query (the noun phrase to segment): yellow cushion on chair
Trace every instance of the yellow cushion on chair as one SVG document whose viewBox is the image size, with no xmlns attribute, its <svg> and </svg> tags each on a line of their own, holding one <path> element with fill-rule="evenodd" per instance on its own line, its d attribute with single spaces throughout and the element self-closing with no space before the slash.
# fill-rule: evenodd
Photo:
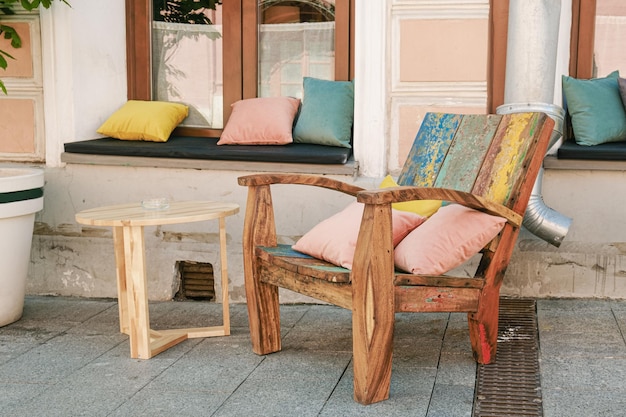
<svg viewBox="0 0 626 417">
<path fill-rule="evenodd" d="M 167 142 L 172 131 L 188 116 L 188 106 L 178 103 L 155 101 L 129 100 L 103 123 L 97 131 L 99 134 L 123 140 L 141 140 L 159 142 Z"/>
<path fill-rule="evenodd" d="M 414 200 L 416 201 L 411 201 L 396 203 L 392 203 L 392 208 L 398 210 L 412 212 L 428 218 L 435 213 L 442 205 L 442 201 L 438 200 Z M 380 184 L 379 188 L 385 188 L 396 187 L 398 185 L 391 175 L 387 175 Z"/>
</svg>

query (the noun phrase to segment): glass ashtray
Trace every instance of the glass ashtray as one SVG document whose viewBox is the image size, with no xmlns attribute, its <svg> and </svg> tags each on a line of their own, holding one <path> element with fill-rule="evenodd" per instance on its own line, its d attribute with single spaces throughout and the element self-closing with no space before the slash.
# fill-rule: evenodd
<svg viewBox="0 0 626 417">
<path fill-rule="evenodd" d="M 148 210 L 164 210 L 170 207 L 170 202 L 168 198 L 152 198 L 146 199 L 141 201 L 141 205 L 143 209 Z"/>
</svg>

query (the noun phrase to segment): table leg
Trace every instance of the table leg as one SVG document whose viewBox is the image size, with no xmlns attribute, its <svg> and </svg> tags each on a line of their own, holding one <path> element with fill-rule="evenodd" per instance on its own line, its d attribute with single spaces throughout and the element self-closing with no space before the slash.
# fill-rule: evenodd
<svg viewBox="0 0 626 417">
<path fill-rule="evenodd" d="M 228 276 L 227 255 L 225 218 L 220 216 L 219 220 L 220 242 L 221 277 L 222 295 L 223 322 L 224 330 L 224 335 L 230 335 L 230 326 L 229 303 L 229 294 L 228 290 L 229 286 Z"/>
<path fill-rule="evenodd" d="M 117 227 L 113 227 L 113 234 L 114 248 L 116 263 L 117 286 L 118 296 L 119 322 L 120 322 L 120 332 L 126 334 L 130 334 L 129 326 L 127 293 L 126 274 L 126 264 L 124 250 L 124 237 L 122 227 Z"/>
<path fill-rule="evenodd" d="M 143 227 L 139 226 L 123 226 L 123 232 L 124 250 L 127 291 L 128 318 L 129 328 L 130 349 L 131 357 L 135 358 L 147 359 L 151 358 L 149 316 L 145 262 L 145 248 Z"/>
</svg>

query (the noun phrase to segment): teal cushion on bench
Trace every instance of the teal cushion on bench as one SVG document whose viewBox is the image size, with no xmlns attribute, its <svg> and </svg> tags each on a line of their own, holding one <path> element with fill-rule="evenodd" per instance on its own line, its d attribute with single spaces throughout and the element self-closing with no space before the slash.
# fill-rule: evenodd
<svg viewBox="0 0 626 417">
<path fill-rule="evenodd" d="M 350 148 L 354 109 L 354 84 L 349 81 L 331 81 L 305 77 L 303 83 L 304 94 L 302 104 L 293 133 L 293 141 L 299 143 L 307 143 Z"/>
<path fill-rule="evenodd" d="M 580 145 L 589 146 L 597 145 L 602 143 L 622 141 L 626 140 L 626 113 L 621 98 L 618 84 L 619 72 L 615 71 L 606 77 L 587 80 L 576 79 L 568 76 L 562 76 L 563 89 L 576 143 Z"/>
</svg>

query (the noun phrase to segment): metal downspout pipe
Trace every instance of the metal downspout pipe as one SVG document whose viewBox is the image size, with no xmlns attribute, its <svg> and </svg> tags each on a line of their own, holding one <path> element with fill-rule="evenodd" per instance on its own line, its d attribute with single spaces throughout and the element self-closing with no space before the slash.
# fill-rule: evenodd
<svg viewBox="0 0 626 417">
<path fill-rule="evenodd" d="M 509 13 L 504 104 L 495 109 L 498 114 L 507 114 L 519 112 L 536 111 L 544 112 L 555 120 L 555 129 L 550 140 L 549 149 L 559 140 L 563 133 L 564 112 L 562 108 L 553 104 L 556 70 L 556 62 L 561 4 L 561 0 L 510 0 Z M 572 219 L 546 206 L 543 200 L 542 193 L 543 167 L 541 168 L 526 211 L 523 223 L 524 227 L 536 236 L 557 247 L 560 246 L 570 227 Z"/>
</svg>

